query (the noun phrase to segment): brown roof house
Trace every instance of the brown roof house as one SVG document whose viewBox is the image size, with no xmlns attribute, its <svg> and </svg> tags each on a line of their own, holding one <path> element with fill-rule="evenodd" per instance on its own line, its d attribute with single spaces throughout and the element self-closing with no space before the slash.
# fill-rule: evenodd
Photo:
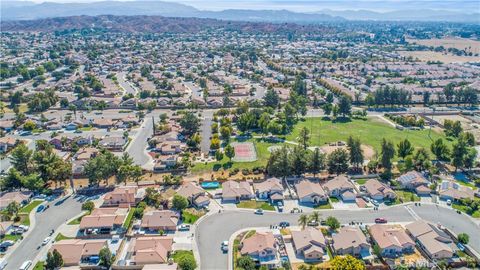
<svg viewBox="0 0 480 270">
<path fill-rule="evenodd" d="M 254 198 L 254 194 L 251 187 L 249 183 L 245 181 L 241 181 L 239 182 L 230 180 L 225 182 L 222 185 L 222 200 L 225 202 L 238 202 L 241 200 L 249 200 Z"/>
<path fill-rule="evenodd" d="M 377 224 L 370 226 L 369 231 L 372 237 L 376 244 L 380 247 L 382 256 L 387 257 L 394 257 L 401 256 L 405 253 L 411 253 L 414 251 L 415 243 L 409 236 L 401 226 L 389 225 L 384 225 Z"/>
<path fill-rule="evenodd" d="M 452 240 L 446 233 L 435 226 L 424 221 L 420 220 L 406 225 L 407 231 L 412 237 L 431 259 L 439 260 L 444 259 L 449 259 L 453 256 L 454 252 L 454 244 Z"/>
<path fill-rule="evenodd" d="M 144 214 L 140 226 L 142 230 L 153 232 L 158 232 L 159 230 L 168 231 L 175 231 L 177 227 L 180 218 L 178 213 L 170 210 L 154 210 Z"/>
<path fill-rule="evenodd" d="M 444 200 L 448 200 L 457 201 L 462 199 L 467 198 L 473 199 L 475 195 L 475 191 L 469 187 L 461 185 L 453 181 L 443 181 L 439 187 L 439 194 L 440 198 Z"/>
<path fill-rule="evenodd" d="M 416 171 L 411 171 L 404 174 L 397 178 L 397 180 L 403 188 L 415 191 L 417 194 L 422 195 L 429 195 L 431 191 L 431 190 L 428 186 L 430 185 L 430 181 L 427 180 L 424 175 Z"/>
<path fill-rule="evenodd" d="M 206 194 L 205 190 L 196 183 L 192 182 L 186 182 L 188 183 L 184 183 L 177 191 L 177 195 L 178 194 L 184 197 L 188 200 L 190 204 L 198 208 L 202 208 L 208 206 L 210 202 L 210 199 Z"/>
<path fill-rule="evenodd" d="M 308 227 L 303 230 L 299 231 L 291 231 L 293 246 L 297 255 L 302 258 L 306 261 L 317 261 L 321 260 L 325 254 L 326 246 L 326 241 L 321 231 L 312 227 Z"/>
<path fill-rule="evenodd" d="M 275 238 L 271 232 L 256 232 L 252 237 L 247 238 L 242 241 L 240 251 L 242 255 L 248 255 L 255 261 L 261 265 L 265 265 L 269 268 L 272 268 L 280 266 L 280 261 L 278 257 L 277 250 L 277 244 Z"/>
<path fill-rule="evenodd" d="M 9 137 L 1 137 L 0 140 L 0 153 L 5 153 L 9 151 L 10 149 L 14 148 L 14 147 L 17 143 L 17 139 Z"/>
<path fill-rule="evenodd" d="M 363 186 L 365 190 L 371 198 L 377 200 L 394 199 L 396 198 L 396 194 L 390 187 L 383 183 L 375 179 L 371 179 L 373 180 L 368 180 Z"/>
<path fill-rule="evenodd" d="M 66 240 L 61 240 L 53 244 L 49 251 L 57 250 L 62 256 L 64 264 L 64 267 L 82 265 L 98 265 L 99 261 L 98 255 L 101 249 L 108 246 L 107 244 L 107 240 L 89 240 L 71 239 Z"/>
<path fill-rule="evenodd" d="M 354 186 L 345 175 L 338 175 L 340 176 L 336 176 L 334 179 L 327 181 L 324 185 L 323 183 L 323 188 L 327 193 L 330 196 L 340 198 L 344 201 L 352 201 L 354 202 L 356 198 L 356 194 L 354 192 Z"/>
<path fill-rule="evenodd" d="M 103 206 L 111 207 L 112 206 L 118 206 L 122 207 L 131 206 L 135 206 L 139 202 L 145 197 L 145 189 L 140 189 L 136 186 L 120 186 L 122 187 L 117 187 L 112 191 L 106 194 L 105 193 Z"/>
<path fill-rule="evenodd" d="M 297 192 L 298 198 L 300 203 L 309 204 L 319 204 L 324 203 L 328 201 L 328 196 L 321 186 L 317 183 L 312 182 L 307 180 L 303 180 L 301 181 L 295 185 L 295 188 Z"/>
<path fill-rule="evenodd" d="M 284 189 L 281 180 L 277 178 L 273 177 L 266 180 L 262 182 L 256 183 L 253 184 L 254 190 L 255 190 L 255 194 L 258 200 L 269 200 L 273 203 L 280 201 L 283 201 L 283 193 Z"/>
<path fill-rule="evenodd" d="M 81 220 L 80 224 L 79 229 L 80 234 L 85 236 L 89 235 L 108 234 L 121 228 L 126 219 L 127 216 L 130 209 L 128 208 L 96 208 L 88 215 L 84 216 Z"/>
<path fill-rule="evenodd" d="M 337 255 L 345 255 L 349 254 L 353 256 L 360 257 L 365 257 L 370 255 L 370 245 L 367 241 L 366 237 L 362 231 L 357 227 L 346 227 L 339 228 L 339 232 L 332 236 L 333 242 L 333 246 Z"/>
<path fill-rule="evenodd" d="M 126 261 L 127 265 L 136 265 L 159 264 L 163 264 L 168 262 L 168 258 L 172 250 L 173 241 L 173 237 L 163 236 L 153 236 L 151 237 L 142 237 L 132 238 L 130 245 L 127 251 L 126 257 Z"/>
<path fill-rule="evenodd" d="M 13 191 L 11 192 L 6 192 L 0 193 L 0 210 L 2 210 L 6 208 L 10 203 L 15 202 L 16 202 L 21 205 L 28 203 L 33 193 L 29 191 Z"/>
</svg>

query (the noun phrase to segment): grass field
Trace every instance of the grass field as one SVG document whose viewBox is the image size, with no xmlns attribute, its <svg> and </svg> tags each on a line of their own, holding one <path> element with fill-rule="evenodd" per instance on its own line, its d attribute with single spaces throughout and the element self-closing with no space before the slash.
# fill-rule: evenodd
<svg viewBox="0 0 480 270">
<path fill-rule="evenodd" d="M 399 200 L 402 200 L 404 202 L 415 202 L 420 201 L 420 199 L 414 192 L 402 190 L 396 190 L 395 192 L 397 195 L 397 202 L 400 203 L 401 201 Z"/>
<path fill-rule="evenodd" d="M 39 261 L 39 263 L 38 261 L 33 269 L 34 270 L 44 270 L 45 268 L 45 262 L 41 261 Z"/>
<path fill-rule="evenodd" d="M 128 214 L 126 219 L 125 220 L 123 226 L 122 224 L 123 229 L 124 227 L 127 231 L 130 226 L 132 222 L 133 217 L 135 210 L 135 208 L 131 208 Z"/>
<path fill-rule="evenodd" d="M 85 213 L 85 214 L 80 216 L 77 218 L 70 221 L 67 225 L 79 225 L 83 217 L 89 214 L 90 213 Z"/>
<path fill-rule="evenodd" d="M 23 225 L 30 226 L 30 221 L 29 216 L 30 212 L 34 210 L 36 207 L 42 203 L 44 202 L 40 200 L 35 200 L 31 202 L 30 203 L 19 210 L 19 216 L 21 216 L 21 224 Z"/>
<path fill-rule="evenodd" d="M 181 258 L 186 257 L 194 257 L 193 252 L 194 251 L 186 250 L 176 250 L 171 254 L 171 258 L 177 263 L 179 262 Z"/>
<path fill-rule="evenodd" d="M 237 204 L 237 208 L 259 209 L 267 210 L 271 210 L 272 211 L 276 209 L 271 205 L 269 203 L 263 202 L 259 202 L 254 200 L 250 200 L 248 201 L 243 201 Z"/>
<path fill-rule="evenodd" d="M 329 200 L 327 203 L 321 204 L 315 206 L 314 209 L 333 209 L 332 205 L 331 204 Z"/>
<path fill-rule="evenodd" d="M 182 213 L 183 222 L 189 224 L 193 224 L 201 217 L 198 215 L 196 215 L 185 210 L 183 210 Z"/>
<path fill-rule="evenodd" d="M 254 143 L 257 154 L 257 160 L 252 162 L 234 162 L 230 163 L 229 158 L 225 156 L 221 161 L 206 163 L 208 164 L 200 163 L 195 163 L 195 166 L 190 170 L 194 173 L 209 172 L 218 170 L 222 168 L 227 169 L 236 169 L 234 168 L 243 169 L 251 169 L 255 167 L 261 166 L 265 166 L 267 162 L 270 155 L 268 148 L 269 147 L 277 144 L 265 142 L 258 138 L 253 138 L 248 140 Z"/>
<path fill-rule="evenodd" d="M 73 239 L 70 237 L 68 237 L 60 233 L 55 237 L 55 242 L 57 242 L 62 240 Z"/>
<path fill-rule="evenodd" d="M 455 203 L 453 203 L 451 207 L 462 212 L 466 214 L 468 214 L 467 211 L 467 206 L 461 204 Z M 474 218 L 480 218 L 480 210 L 476 210 L 478 211 L 473 212 L 471 216 Z"/>
<path fill-rule="evenodd" d="M 366 120 L 354 120 L 343 122 L 333 122 L 329 120 L 324 120 L 320 118 L 307 118 L 305 121 L 298 123 L 291 134 L 287 136 L 287 140 L 295 141 L 299 134 L 301 128 L 306 127 L 311 131 L 310 142 L 311 146 L 322 146 L 328 143 L 338 141 L 346 141 L 351 136 L 359 138 L 363 144 L 370 145 L 379 153 L 382 139 L 385 138 L 391 141 L 396 145 L 400 140 L 407 139 L 411 142 L 414 147 L 424 147 L 429 151 L 431 141 L 440 138 L 446 139 L 444 135 L 431 131 L 431 136 L 429 137 L 429 130 L 420 130 L 416 131 L 410 130 L 398 130 L 378 118 L 371 117 Z M 445 141 L 449 144 L 451 142 Z"/>
</svg>

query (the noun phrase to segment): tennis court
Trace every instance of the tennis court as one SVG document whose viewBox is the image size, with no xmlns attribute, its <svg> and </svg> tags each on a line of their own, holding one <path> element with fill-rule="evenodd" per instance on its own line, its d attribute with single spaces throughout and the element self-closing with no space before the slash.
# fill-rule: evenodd
<svg viewBox="0 0 480 270">
<path fill-rule="evenodd" d="M 250 162 L 255 161 L 257 160 L 257 156 L 254 144 L 251 142 L 235 142 L 231 144 L 234 148 L 235 152 L 235 156 L 232 160 L 236 162 Z"/>
</svg>

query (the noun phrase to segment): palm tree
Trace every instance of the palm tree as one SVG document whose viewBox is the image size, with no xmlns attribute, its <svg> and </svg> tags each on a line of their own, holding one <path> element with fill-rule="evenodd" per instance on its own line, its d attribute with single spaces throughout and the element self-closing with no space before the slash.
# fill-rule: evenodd
<svg viewBox="0 0 480 270">
<path fill-rule="evenodd" d="M 310 216 L 310 220 L 316 222 L 318 222 L 320 219 L 321 214 L 317 211 L 314 211 Z"/>
<path fill-rule="evenodd" d="M 303 227 L 302 228 L 303 230 L 306 226 L 309 220 L 308 216 L 304 214 L 300 215 L 300 216 L 298 220 L 299 225 Z"/>
</svg>

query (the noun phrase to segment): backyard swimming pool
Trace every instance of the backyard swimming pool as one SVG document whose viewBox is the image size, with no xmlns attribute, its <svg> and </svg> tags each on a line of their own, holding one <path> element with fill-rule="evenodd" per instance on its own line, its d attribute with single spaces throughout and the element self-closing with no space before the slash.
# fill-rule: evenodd
<svg viewBox="0 0 480 270">
<path fill-rule="evenodd" d="M 215 189 L 219 187 L 220 186 L 219 182 L 215 181 L 211 181 L 207 182 L 203 182 L 201 183 L 201 187 L 205 189 Z"/>
</svg>

